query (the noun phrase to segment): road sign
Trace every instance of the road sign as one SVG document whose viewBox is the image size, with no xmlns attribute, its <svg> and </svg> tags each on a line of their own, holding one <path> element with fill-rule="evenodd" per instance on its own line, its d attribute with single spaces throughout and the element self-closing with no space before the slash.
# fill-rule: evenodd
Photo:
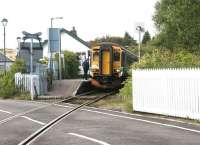
<svg viewBox="0 0 200 145">
<path fill-rule="evenodd" d="M 60 46 L 60 42 L 61 38 L 60 33 L 60 29 L 58 28 L 49 28 L 49 52 L 52 52 L 50 53 L 55 52 L 59 52 Z"/>
</svg>

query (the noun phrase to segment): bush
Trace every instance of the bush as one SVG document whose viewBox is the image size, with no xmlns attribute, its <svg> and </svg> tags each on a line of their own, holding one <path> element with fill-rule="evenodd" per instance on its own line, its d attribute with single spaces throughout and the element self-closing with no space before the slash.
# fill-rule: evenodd
<svg viewBox="0 0 200 145">
<path fill-rule="evenodd" d="M 120 88 L 119 95 L 120 96 L 121 96 L 123 103 L 124 101 L 126 111 L 131 112 L 132 112 L 133 108 L 132 110 L 132 79 L 131 74 L 125 82 L 124 81 L 124 86 L 121 90 Z"/>
<path fill-rule="evenodd" d="M 26 68 L 25 63 L 23 60 L 16 60 L 16 62 L 11 66 L 10 70 L 5 73 L 7 74 L 1 74 L 0 81 L 0 97 L 4 98 L 8 98 L 15 95 L 17 92 L 16 87 L 15 89 L 15 85 L 14 76 L 16 72 L 23 72 L 21 73 L 25 72 Z"/>
<path fill-rule="evenodd" d="M 62 60 L 62 66 L 65 66 L 63 67 L 62 68 L 62 77 L 63 79 L 74 78 L 78 77 L 79 73 L 79 60 L 77 59 L 77 55 L 74 53 L 69 51 L 65 51 L 63 52 L 64 54 L 64 63 Z M 58 62 L 59 58 L 58 60 L 58 54 L 56 54 L 55 58 Z"/>
<path fill-rule="evenodd" d="M 2 75 L 2 77 L 0 79 L 0 97 L 7 98 L 14 95 L 17 91 L 15 88 L 14 77 L 12 73 L 10 72 L 5 73 L 7 74 Z"/>
</svg>

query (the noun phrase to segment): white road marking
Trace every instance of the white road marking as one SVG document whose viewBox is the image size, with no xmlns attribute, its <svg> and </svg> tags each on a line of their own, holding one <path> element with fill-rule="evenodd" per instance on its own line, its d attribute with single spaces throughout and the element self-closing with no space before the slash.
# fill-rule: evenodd
<svg viewBox="0 0 200 145">
<path fill-rule="evenodd" d="M 40 121 L 36 120 L 35 120 L 29 117 L 25 116 L 20 116 L 28 120 L 32 121 L 41 125 L 45 125 L 46 124 Z M 0 109 L 0 113 L 1 112 L 9 114 L 12 114 L 12 112 L 7 111 Z"/>
<path fill-rule="evenodd" d="M 35 120 L 29 117 L 25 116 L 20 116 L 28 120 L 32 121 L 41 125 L 45 125 L 46 124 L 40 121 L 36 120 Z"/>
<path fill-rule="evenodd" d="M 99 143 L 102 145 L 111 145 L 107 143 L 96 139 L 92 138 L 82 135 L 74 133 L 68 133 L 68 134 L 82 138 L 89 140 L 94 142 Z"/>
<path fill-rule="evenodd" d="M 0 113 L 1 112 L 9 114 L 13 114 L 11 112 L 3 110 L 0 109 Z"/>
<path fill-rule="evenodd" d="M 159 125 L 169 127 L 175 128 L 188 131 L 198 133 L 200 133 L 200 130 L 198 130 L 187 128 L 174 125 L 167 124 L 163 123 L 156 122 L 142 119 L 135 118 L 124 116 L 113 114 L 107 113 L 96 111 L 84 109 L 81 109 L 89 112 L 100 113 L 98 114 L 108 115 L 110 116 L 122 118 L 134 120 L 147 123 Z"/>
<path fill-rule="evenodd" d="M 80 109 L 84 111 L 91 112 L 101 114 L 115 117 L 127 119 L 134 120 L 138 121 L 152 124 L 159 125 L 167 127 L 176 128 L 182 130 L 190 131 L 191 132 L 200 133 L 200 130 L 198 130 L 187 128 L 174 125 L 162 123 L 152 121 L 141 119 L 136 118 L 132 117 L 124 116 L 113 114 L 102 112 L 96 111 L 85 109 Z M 54 104 L 57 106 L 69 108 L 73 108 L 74 107 L 68 106 Z"/>
<path fill-rule="evenodd" d="M 160 117 L 152 116 L 148 116 L 140 114 L 133 114 L 125 112 L 116 111 L 102 108 L 98 108 L 94 107 L 86 106 L 87 108 L 92 109 L 103 111 L 113 112 L 114 113 L 118 113 L 126 115 L 135 116 L 143 117 L 155 119 L 165 120 L 175 122 L 182 123 L 186 123 L 187 122 L 182 121 L 173 119 L 166 118 L 162 117 L 164 118 Z M 71 106 L 75 106 L 73 104 L 67 103 L 63 103 L 68 105 Z M 192 123 L 188 122 L 187 123 L 188 124 L 192 124 L 193 125 Z"/>
</svg>

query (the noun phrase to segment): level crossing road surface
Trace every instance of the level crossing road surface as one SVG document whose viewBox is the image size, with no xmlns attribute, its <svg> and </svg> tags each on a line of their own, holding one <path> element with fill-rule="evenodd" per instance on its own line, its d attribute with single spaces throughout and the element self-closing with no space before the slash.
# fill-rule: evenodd
<svg viewBox="0 0 200 145">
<path fill-rule="evenodd" d="M 87 107 L 81 109 L 68 116 L 60 122 L 49 129 L 31 143 L 33 145 L 100 145 L 98 144 L 107 145 L 200 145 L 200 126 L 175 121 L 149 117 L 140 115 L 134 115 Z M 0 123 L 0 145 L 15 145 L 19 143 L 46 124 L 65 112 L 71 110 L 75 105 L 64 104 L 54 105 L 24 115 L 2 124 Z M 45 106 L 47 104 L 31 101 L 0 100 L 0 122 L 5 119 L 6 118 L 25 111 L 41 106 Z"/>
</svg>

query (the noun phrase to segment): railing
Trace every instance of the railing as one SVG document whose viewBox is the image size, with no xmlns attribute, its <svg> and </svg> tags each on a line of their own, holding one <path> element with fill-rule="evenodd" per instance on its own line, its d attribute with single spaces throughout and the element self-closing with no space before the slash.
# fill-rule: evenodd
<svg viewBox="0 0 200 145">
<path fill-rule="evenodd" d="M 133 109 L 136 111 L 146 112 L 160 114 L 187 118 L 200 120 L 200 69 L 146 69 L 138 70 L 140 69 L 132 71 L 133 100 Z"/>
<path fill-rule="evenodd" d="M 20 90 L 22 92 L 30 92 L 31 90 L 31 77 L 33 80 L 33 84 L 34 96 L 37 95 L 45 95 L 43 94 L 47 93 L 47 79 L 44 77 L 37 75 L 33 75 L 31 76 L 30 74 L 26 74 L 16 73 L 15 76 L 15 84 L 16 88 Z"/>
</svg>

